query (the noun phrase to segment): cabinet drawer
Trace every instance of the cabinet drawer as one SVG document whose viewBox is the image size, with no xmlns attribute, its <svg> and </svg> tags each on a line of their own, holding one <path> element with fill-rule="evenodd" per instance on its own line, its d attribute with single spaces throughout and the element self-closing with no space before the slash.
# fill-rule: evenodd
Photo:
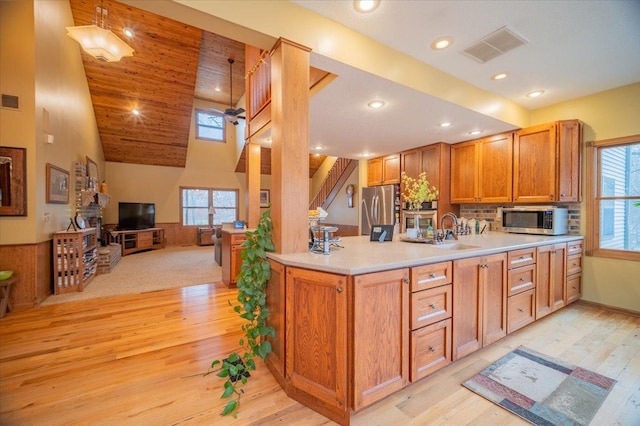
<svg viewBox="0 0 640 426">
<path fill-rule="evenodd" d="M 426 376 L 451 363 L 452 327 L 452 323 L 451 319 L 447 319 L 411 332 L 411 365 L 410 380 L 413 382 Z"/>
<path fill-rule="evenodd" d="M 567 304 L 578 300 L 581 296 L 582 273 L 579 273 L 574 275 L 567 277 Z"/>
<path fill-rule="evenodd" d="M 509 269 L 537 263 L 536 262 L 536 247 L 526 249 L 516 250 L 508 252 L 508 267 Z"/>
<path fill-rule="evenodd" d="M 411 294 L 411 305 L 410 309 L 411 321 L 411 329 L 414 330 L 424 326 L 429 325 L 447 318 L 451 318 L 452 306 L 452 284 L 425 290 Z"/>
<path fill-rule="evenodd" d="M 443 262 L 440 263 L 411 268 L 410 274 L 411 278 L 411 291 L 413 292 L 436 287 L 446 284 L 452 284 L 452 262 Z"/>
<path fill-rule="evenodd" d="M 246 236 L 243 232 L 243 234 L 231 234 L 231 239 L 230 237 L 231 244 L 240 244 L 246 240 Z"/>
<path fill-rule="evenodd" d="M 151 232 L 140 232 L 137 237 L 138 241 L 138 248 L 147 248 L 152 246 L 153 244 L 153 233 Z"/>
<path fill-rule="evenodd" d="M 576 255 L 572 255 L 567 257 L 567 276 L 577 273 L 581 272 L 582 270 L 582 257 L 581 253 Z"/>
<path fill-rule="evenodd" d="M 508 298 L 507 305 L 507 312 L 508 316 L 507 321 L 507 333 L 511 333 L 535 321 L 535 288 L 527 291 Z"/>
<path fill-rule="evenodd" d="M 581 254 L 583 253 L 583 242 L 584 241 L 580 240 L 579 241 L 575 241 L 567 243 L 567 253 L 568 255 Z"/>
<path fill-rule="evenodd" d="M 512 269 L 508 271 L 508 296 L 512 296 L 521 292 L 535 288 L 535 264 L 530 265 Z"/>
</svg>

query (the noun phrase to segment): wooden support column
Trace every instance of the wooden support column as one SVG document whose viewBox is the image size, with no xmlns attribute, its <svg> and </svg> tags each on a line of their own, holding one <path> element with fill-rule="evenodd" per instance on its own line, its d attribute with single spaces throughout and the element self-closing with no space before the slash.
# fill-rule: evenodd
<svg viewBox="0 0 640 426">
<path fill-rule="evenodd" d="M 246 187 L 247 187 L 245 204 L 246 210 L 247 226 L 254 229 L 258 224 L 261 213 L 260 206 L 261 160 L 261 148 L 259 144 L 249 141 L 246 146 Z"/>
<path fill-rule="evenodd" d="M 309 83 L 310 49 L 285 39 L 280 38 L 271 51 L 271 125 L 272 134 L 271 163 L 272 167 L 271 210 L 273 222 L 273 238 L 276 252 L 284 254 L 308 252 L 309 150 Z"/>
</svg>

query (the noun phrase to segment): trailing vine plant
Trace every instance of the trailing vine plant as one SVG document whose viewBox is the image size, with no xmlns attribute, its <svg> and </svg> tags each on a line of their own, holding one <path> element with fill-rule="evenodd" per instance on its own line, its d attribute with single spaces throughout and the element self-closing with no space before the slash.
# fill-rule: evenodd
<svg viewBox="0 0 640 426">
<path fill-rule="evenodd" d="M 266 300 L 265 287 L 271 274 L 270 265 L 265 254 L 274 250 L 272 238 L 272 220 L 268 209 L 262 215 L 255 230 L 246 233 L 248 239 L 241 245 L 244 249 L 241 253 L 242 265 L 237 280 L 238 293 L 237 298 L 238 303 L 232 308 L 247 322 L 241 326 L 244 336 L 238 341 L 242 354 L 235 351 L 229 354 L 227 358 L 220 360 L 214 360 L 204 376 L 214 373 L 219 377 L 224 378 L 223 391 L 221 398 L 234 398 L 225 405 L 221 416 L 231 415 L 236 418 L 239 407 L 241 397 L 244 392 L 242 385 L 246 384 L 250 376 L 249 371 L 256 369 L 255 358 L 259 357 L 264 360 L 271 351 L 271 344 L 265 337 L 275 337 L 274 329 L 266 324 L 269 312 L 266 306 Z"/>
</svg>

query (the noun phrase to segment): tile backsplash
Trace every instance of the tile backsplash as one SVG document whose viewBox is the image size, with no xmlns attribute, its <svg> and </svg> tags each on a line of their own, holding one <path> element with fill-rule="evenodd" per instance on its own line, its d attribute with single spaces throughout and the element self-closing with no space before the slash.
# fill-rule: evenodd
<svg viewBox="0 0 640 426">
<path fill-rule="evenodd" d="M 460 216 L 469 219 L 485 220 L 489 223 L 491 231 L 502 231 L 502 220 L 501 215 L 498 215 L 498 209 L 504 207 L 513 207 L 513 204 L 498 204 L 494 205 L 488 204 L 466 204 L 460 206 Z M 557 207 L 567 208 L 569 217 L 568 224 L 569 234 L 577 235 L 580 234 L 580 224 L 581 218 L 580 203 L 565 203 L 554 205 Z"/>
</svg>

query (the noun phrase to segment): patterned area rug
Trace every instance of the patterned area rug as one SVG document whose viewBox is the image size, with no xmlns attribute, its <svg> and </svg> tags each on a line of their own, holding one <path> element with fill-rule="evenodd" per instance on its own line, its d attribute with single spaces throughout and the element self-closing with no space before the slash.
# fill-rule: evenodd
<svg viewBox="0 0 640 426">
<path fill-rule="evenodd" d="M 497 361 L 475 376 L 463 383 L 465 387 L 536 425 L 588 425 L 615 384 L 615 380 L 520 346 L 520 347 Z"/>
</svg>

